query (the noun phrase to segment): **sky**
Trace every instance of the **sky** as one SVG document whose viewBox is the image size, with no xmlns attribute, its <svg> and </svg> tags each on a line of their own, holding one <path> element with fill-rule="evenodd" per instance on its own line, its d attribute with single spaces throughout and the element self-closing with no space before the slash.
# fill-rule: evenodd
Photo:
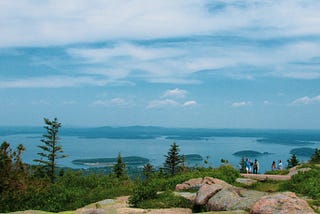
<svg viewBox="0 0 320 214">
<path fill-rule="evenodd" d="M 304 129 L 320 129 L 320 1 L 316 0 L 200 0 L 107 0 L 70 0 L 66 1 L 46 0 L 1 0 L 0 8 L 0 126 L 42 126 L 44 117 L 52 118 L 56 117 L 65 126 L 131 126 L 136 125 L 174 127 L 211 128 Z"/>
</svg>

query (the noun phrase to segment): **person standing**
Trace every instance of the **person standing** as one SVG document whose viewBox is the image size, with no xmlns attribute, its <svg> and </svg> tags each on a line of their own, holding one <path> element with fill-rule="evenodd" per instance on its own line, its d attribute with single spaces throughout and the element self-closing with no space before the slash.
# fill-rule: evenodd
<svg viewBox="0 0 320 214">
<path fill-rule="evenodd" d="M 250 164 L 250 160 L 247 158 L 246 157 L 245 166 L 247 174 L 250 173 L 251 169 L 249 168 L 251 168 Z"/>
<path fill-rule="evenodd" d="M 273 161 L 271 167 L 272 172 L 273 171 L 276 170 L 276 163 L 277 162 Z"/>
<path fill-rule="evenodd" d="M 278 167 L 279 170 L 282 170 L 283 169 L 283 165 L 281 160 L 279 160 Z"/>
<path fill-rule="evenodd" d="M 254 174 L 258 174 L 259 167 L 259 163 L 256 158 L 253 165 L 253 172 Z"/>
</svg>

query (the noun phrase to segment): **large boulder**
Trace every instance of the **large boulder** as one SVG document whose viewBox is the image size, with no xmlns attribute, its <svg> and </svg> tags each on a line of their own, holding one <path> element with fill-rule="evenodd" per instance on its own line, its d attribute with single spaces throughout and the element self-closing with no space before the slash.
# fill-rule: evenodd
<svg viewBox="0 0 320 214">
<path fill-rule="evenodd" d="M 176 191 L 188 190 L 193 189 L 198 189 L 202 186 L 203 178 L 195 178 L 184 182 L 184 183 L 181 184 L 177 184 L 175 188 Z"/>
<path fill-rule="evenodd" d="M 299 198 L 292 192 L 285 192 L 283 193 L 277 193 L 265 196 L 258 200 L 253 206 L 250 212 L 252 214 L 268 214 L 272 213 L 285 214 L 311 214 L 315 212 L 311 208 L 306 201 Z"/>
<path fill-rule="evenodd" d="M 198 205 L 205 205 L 211 197 L 223 188 L 223 186 L 216 184 L 205 184 L 201 186 L 201 187 L 197 193 L 195 200 L 195 204 Z"/>
<path fill-rule="evenodd" d="M 229 184 L 222 180 L 210 177 L 205 177 L 203 178 L 197 178 L 191 179 L 182 183 L 183 184 L 177 184 L 175 188 L 176 191 L 191 190 L 198 190 L 205 184 L 209 185 L 213 184 L 217 184 L 222 186 L 225 188 L 229 188 L 233 186 Z"/>
<path fill-rule="evenodd" d="M 235 205 L 239 203 L 240 203 L 241 199 L 240 194 L 239 196 L 238 192 L 233 189 L 228 188 L 224 188 L 226 189 L 223 189 L 218 192 L 209 199 L 206 206 L 208 211 L 220 211 L 231 210 L 235 210 Z"/>
</svg>

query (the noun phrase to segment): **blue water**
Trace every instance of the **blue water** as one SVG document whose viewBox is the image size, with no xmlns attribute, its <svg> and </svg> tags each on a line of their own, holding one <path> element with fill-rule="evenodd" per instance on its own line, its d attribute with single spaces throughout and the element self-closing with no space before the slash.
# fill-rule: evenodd
<svg viewBox="0 0 320 214">
<path fill-rule="evenodd" d="M 72 160 L 77 159 L 99 158 L 116 157 L 120 151 L 122 156 L 141 156 L 149 159 L 151 164 L 156 166 L 160 166 L 164 163 L 165 155 L 173 142 L 176 142 L 180 148 L 181 154 L 199 154 L 204 158 L 209 157 L 209 166 L 218 167 L 221 163 L 221 158 L 226 159 L 237 168 L 241 158 L 232 154 L 242 150 L 254 150 L 260 152 L 267 152 L 272 154 L 255 157 L 248 157 L 252 160 L 256 158 L 260 163 L 260 172 L 270 170 L 272 161 L 281 160 L 286 164 L 291 155 L 290 150 L 294 148 L 299 148 L 303 147 L 316 148 L 320 147 L 320 131 L 308 131 L 258 130 L 218 130 L 186 129 L 158 129 L 154 127 L 151 129 L 143 128 L 142 132 L 140 126 L 138 131 L 136 126 L 131 129 L 127 127 L 126 132 L 121 128 L 105 132 L 101 129 L 65 129 L 61 131 L 60 141 L 63 147 L 64 153 L 69 156 L 58 161 L 59 166 L 78 168 L 82 166 L 72 164 Z M 32 161 L 38 157 L 37 153 L 41 150 L 36 146 L 41 145 L 40 139 L 45 130 L 38 128 L 25 130 L 22 128 L 16 129 L 12 128 L 0 128 L 0 142 L 7 141 L 14 147 L 21 143 L 26 147 L 26 151 L 23 155 L 23 160 L 28 163 L 35 163 Z M 298 156 L 299 161 L 307 161 L 309 157 Z"/>
</svg>

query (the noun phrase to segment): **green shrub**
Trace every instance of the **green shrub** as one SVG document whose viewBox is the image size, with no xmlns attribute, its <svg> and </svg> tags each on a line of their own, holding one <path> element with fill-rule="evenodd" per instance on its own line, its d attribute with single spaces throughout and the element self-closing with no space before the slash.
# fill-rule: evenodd
<svg viewBox="0 0 320 214">
<path fill-rule="evenodd" d="M 309 171 L 305 172 L 301 172 L 296 175 L 292 176 L 291 180 L 288 181 L 283 184 L 281 188 L 283 190 L 287 190 L 302 194 L 310 197 L 316 200 L 320 200 L 320 184 L 319 180 L 320 174 L 320 169 L 314 168 L 313 168 Z"/>
<path fill-rule="evenodd" d="M 174 207 L 185 208 L 192 208 L 192 202 L 187 199 L 180 196 L 175 195 L 170 191 L 166 191 L 155 196 L 154 198 L 142 201 L 137 204 L 137 207 L 145 209 L 149 209 L 158 208 L 156 209 L 163 208 L 170 208 Z"/>
<path fill-rule="evenodd" d="M 152 183 L 142 182 L 138 181 L 137 185 L 134 187 L 132 195 L 129 198 L 129 205 L 133 207 L 136 207 L 141 203 L 147 200 L 156 198 L 157 192 L 157 188 Z"/>
</svg>

